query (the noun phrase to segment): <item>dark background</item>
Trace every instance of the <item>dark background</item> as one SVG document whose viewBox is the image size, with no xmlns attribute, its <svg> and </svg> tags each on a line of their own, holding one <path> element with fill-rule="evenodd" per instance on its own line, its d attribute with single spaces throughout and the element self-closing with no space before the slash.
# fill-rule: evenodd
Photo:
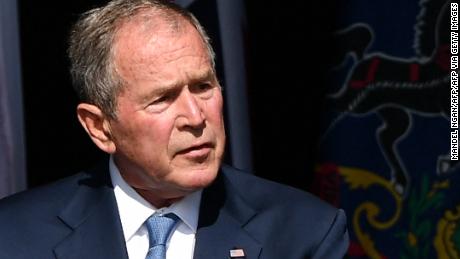
<svg viewBox="0 0 460 259">
<path fill-rule="evenodd" d="M 316 151 L 317 130 L 321 114 L 321 105 L 326 89 L 323 76 L 331 53 L 331 48 L 329 39 L 334 23 L 332 19 L 334 12 L 327 4 L 311 3 L 307 1 L 288 1 L 284 4 L 274 1 L 246 1 L 247 21 L 247 29 L 248 89 L 253 147 L 254 170 L 257 175 L 304 189 L 308 188 L 313 171 Z M 78 122 L 75 111 L 78 99 L 71 86 L 66 55 L 68 31 L 80 13 L 107 2 L 100 0 L 85 0 L 57 2 L 21 0 L 19 6 L 21 47 L 25 113 L 28 182 L 30 187 L 40 185 L 69 175 L 95 164 L 106 155 L 95 147 Z M 201 1 L 205 4 L 213 1 Z"/>
</svg>

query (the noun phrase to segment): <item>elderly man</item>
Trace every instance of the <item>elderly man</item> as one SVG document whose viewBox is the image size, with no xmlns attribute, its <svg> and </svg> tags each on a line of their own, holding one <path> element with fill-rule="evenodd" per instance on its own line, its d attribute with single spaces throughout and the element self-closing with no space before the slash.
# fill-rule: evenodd
<svg viewBox="0 0 460 259">
<path fill-rule="evenodd" d="M 145 0 L 115 0 L 102 7 L 89 11 L 79 20 L 71 34 L 69 53 L 72 65 L 71 71 L 76 89 L 82 100 L 77 109 L 79 121 L 95 144 L 110 156 L 110 161 L 104 161 L 97 167 L 50 185 L 12 196 L 0 202 L 0 258 L 208 258 L 263 258 L 267 259 L 292 258 L 342 258 L 347 249 L 348 239 L 344 213 L 303 192 L 258 178 L 221 164 L 225 142 L 225 134 L 222 112 L 223 100 L 220 86 L 214 70 L 214 54 L 207 36 L 196 19 L 188 12 L 167 1 Z"/>
</svg>

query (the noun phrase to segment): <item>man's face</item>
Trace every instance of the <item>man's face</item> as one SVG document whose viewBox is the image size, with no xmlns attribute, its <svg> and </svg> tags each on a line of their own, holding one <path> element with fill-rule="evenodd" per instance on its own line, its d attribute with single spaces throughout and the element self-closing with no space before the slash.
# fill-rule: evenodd
<svg viewBox="0 0 460 259">
<path fill-rule="evenodd" d="M 124 81 L 123 88 L 117 99 L 117 118 L 110 122 L 112 138 L 116 148 L 114 155 L 115 161 L 126 181 L 138 190 L 153 191 L 164 198 L 176 198 L 195 190 L 209 185 L 216 177 L 224 151 L 225 137 L 222 109 L 223 101 L 221 90 L 211 65 L 207 50 L 198 33 L 190 24 L 183 22 L 179 25 L 185 27 L 178 32 L 171 31 L 165 24 L 151 28 L 147 25 L 139 25 L 134 21 L 123 24 L 115 39 L 115 51 L 114 58 L 117 72 Z"/>
</svg>

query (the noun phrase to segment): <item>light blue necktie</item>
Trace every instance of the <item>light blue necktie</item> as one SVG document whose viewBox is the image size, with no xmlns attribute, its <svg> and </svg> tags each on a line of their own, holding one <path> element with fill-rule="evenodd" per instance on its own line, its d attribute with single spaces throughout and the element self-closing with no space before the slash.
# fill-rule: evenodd
<svg viewBox="0 0 460 259">
<path fill-rule="evenodd" d="M 149 250 L 147 254 L 146 259 L 166 259 L 166 243 L 171 233 L 178 221 L 178 217 L 174 214 L 169 214 L 163 215 L 159 214 L 155 214 L 146 219 L 146 225 L 148 230 L 149 236 Z"/>
</svg>

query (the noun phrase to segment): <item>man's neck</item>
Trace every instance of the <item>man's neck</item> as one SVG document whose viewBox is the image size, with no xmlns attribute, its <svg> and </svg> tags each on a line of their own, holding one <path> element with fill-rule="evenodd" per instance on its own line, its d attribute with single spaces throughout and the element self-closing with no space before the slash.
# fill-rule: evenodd
<svg viewBox="0 0 460 259">
<path fill-rule="evenodd" d="M 184 196 L 169 198 L 162 198 L 157 195 L 150 190 L 146 190 L 140 189 L 133 187 L 134 190 L 147 201 L 151 204 L 156 208 L 158 209 L 166 207 L 168 207 L 174 203 L 178 202 L 179 201 L 184 198 Z"/>
</svg>

